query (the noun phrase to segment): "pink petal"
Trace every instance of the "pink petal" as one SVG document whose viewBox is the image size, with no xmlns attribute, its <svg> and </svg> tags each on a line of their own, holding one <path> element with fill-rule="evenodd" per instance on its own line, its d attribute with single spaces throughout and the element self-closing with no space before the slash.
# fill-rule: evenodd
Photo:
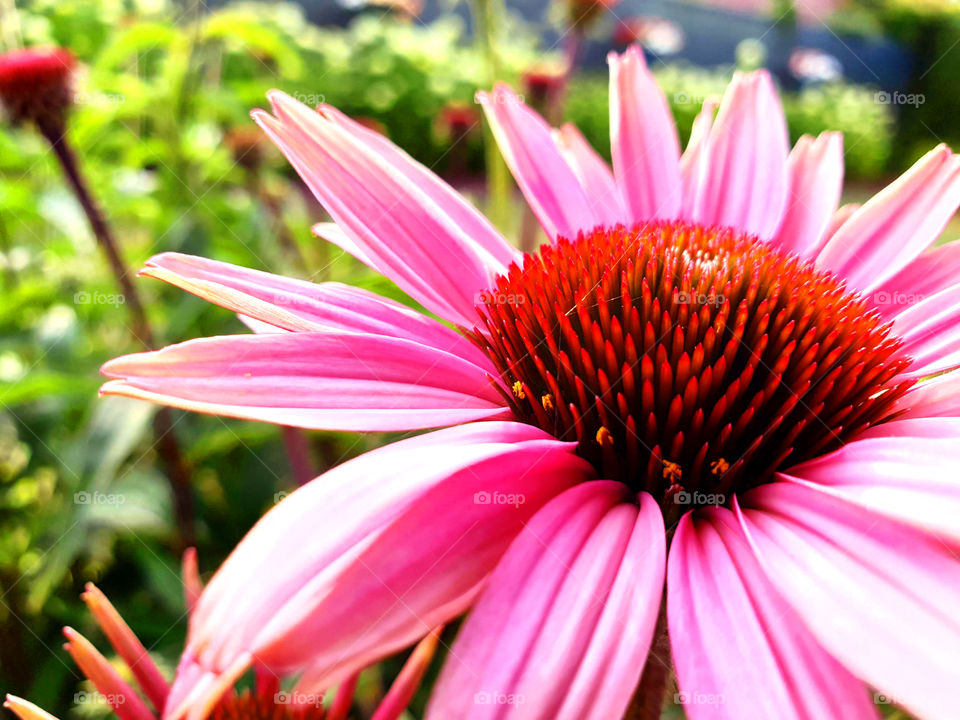
<svg viewBox="0 0 960 720">
<path fill-rule="evenodd" d="M 314 429 L 368 431 L 401 430 L 440 426 L 484 418 L 505 417 L 505 402 L 484 368 L 445 352 L 408 340 L 376 335 L 335 332 L 304 332 L 201 338 L 158 350 L 121 357 L 104 364 L 103 375 L 117 379 L 102 386 L 102 393 L 145 399 L 189 410 Z"/>
<path fill-rule="evenodd" d="M 921 533 L 801 484 L 778 482 L 764 485 L 746 495 L 740 521 L 767 575 L 825 649 L 850 671 L 917 716 L 945 720 L 956 717 L 956 663 L 960 653 L 960 623 L 955 612 L 960 603 L 960 563 Z"/>
<path fill-rule="evenodd" d="M 589 465 L 574 454 L 574 445 L 563 443 L 526 424 L 488 422 L 453 428 L 397 442 L 345 463 L 292 493 L 259 521 L 207 585 L 191 618 L 187 647 L 164 716 L 175 719 L 187 712 L 199 719 L 218 695 L 220 677 L 241 671 L 253 661 L 278 675 L 306 671 L 297 687 L 316 693 L 337 684 L 356 670 L 410 644 L 437 626 L 464 612 L 511 541 L 545 501 L 593 474 Z"/>
<path fill-rule="evenodd" d="M 806 257 L 815 257 L 827 240 L 825 235 L 838 208 L 842 190 L 844 170 L 842 134 L 830 132 L 822 134 L 815 139 L 805 135 L 800 138 L 789 155 L 787 166 L 789 182 L 789 192 L 786 209 L 775 242 L 782 250 Z"/>
<path fill-rule="evenodd" d="M 847 203 L 839 207 L 832 217 L 821 241 L 822 245 L 825 246 L 839 228 L 843 226 L 863 205 L 856 203 Z"/>
<path fill-rule="evenodd" d="M 543 507 L 516 539 L 491 576 L 486 590 L 463 626 L 434 690 L 427 716 L 429 720 L 479 719 L 496 717 L 601 720 L 623 716 L 643 669 L 658 615 L 663 584 L 665 547 L 663 522 L 659 508 L 649 495 L 641 495 L 639 508 L 629 501 L 624 485 L 608 481 L 597 481 L 572 488 Z"/>
<path fill-rule="evenodd" d="M 960 283 L 960 241 L 954 241 L 945 245 L 928 250 L 907 265 L 892 277 L 882 283 L 870 297 L 876 307 L 888 318 L 894 317 L 911 306 L 955 285 Z"/>
<path fill-rule="evenodd" d="M 376 260 L 365 253 L 336 223 L 321 222 L 314 224 L 311 228 L 313 234 L 318 237 L 334 244 L 357 259 L 364 264 L 378 272 L 383 273 L 377 265 Z"/>
<path fill-rule="evenodd" d="M 475 241 L 458 221 L 466 211 L 466 201 L 436 190 L 428 182 L 411 183 L 410 173 L 422 172 L 416 167 L 398 170 L 398 156 L 385 156 L 382 145 L 357 132 L 344 129 L 345 120 L 334 120 L 309 109 L 281 92 L 273 91 L 269 96 L 277 117 L 256 110 L 252 116 L 278 146 L 340 227 L 381 271 L 431 311 L 452 322 L 473 327 L 477 294 L 488 288 L 493 275 L 506 269 L 482 244 Z"/>
<path fill-rule="evenodd" d="M 656 219 L 675 219 L 681 215 L 682 190 L 680 172 L 680 145 L 675 125 L 665 95 L 648 69 L 641 49 L 634 44 L 622 56 L 615 53 L 608 55 L 610 70 L 610 115 L 613 168 L 631 221 L 640 222 Z"/>
<path fill-rule="evenodd" d="M 595 213 L 599 222 L 608 225 L 614 225 L 626 222 L 627 216 L 620 193 L 612 172 L 605 160 L 592 148 L 582 134 L 574 125 L 567 123 L 554 133 L 555 142 L 566 160 L 576 175 L 592 209 Z"/>
<path fill-rule="evenodd" d="M 960 160 L 944 144 L 928 153 L 903 175 L 867 202 L 839 228 L 816 258 L 816 266 L 835 273 L 848 281 L 851 286 L 864 292 L 874 290 L 910 263 L 938 238 L 960 203 Z"/>
<path fill-rule="evenodd" d="M 668 624 L 681 702 L 689 719 L 713 718 L 735 720 L 746 718 L 870 718 L 878 716 L 863 683 L 855 679 L 827 654 L 778 595 L 756 561 L 732 511 L 718 508 L 683 515 L 673 539 L 668 564 Z"/>
<path fill-rule="evenodd" d="M 484 215 L 460 195 L 454 188 L 391 142 L 383 135 L 356 122 L 332 106 L 324 104 L 318 107 L 318 111 L 354 137 L 359 142 L 367 144 L 378 152 L 389 165 L 415 185 L 426 191 L 460 228 L 465 242 L 478 246 L 504 268 L 521 258 L 522 254 L 507 241 Z"/>
<path fill-rule="evenodd" d="M 680 160 L 680 169 L 683 192 L 682 208 L 684 217 L 692 219 L 698 216 L 697 208 L 707 176 L 707 153 L 706 148 L 718 104 L 712 100 L 705 100 L 693 124 L 687 146 Z"/>
<path fill-rule="evenodd" d="M 556 146 L 548 124 L 506 85 L 498 84 L 491 93 L 477 92 L 477 100 L 482 106 L 502 154 L 525 198 L 551 241 L 562 235 L 571 239 L 576 238 L 579 231 L 592 229 L 601 222 L 600 217 L 573 170 Z"/>
<path fill-rule="evenodd" d="M 891 422 L 876 426 L 856 440 L 830 454 L 789 469 L 784 475 L 813 483 L 825 490 L 876 512 L 898 519 L 945 538 L 960 541 L 960 418 L 919 418 Z"/>
<path fill-rule="evenodd" d="M 773 238 L 781 222 L 787 201 L 788 184 L 787 163 L 789 146 L 786 123 L 781 105 L 769 74 L 764 70 L 747 74 L 736 74 L 725 92 L 707 144 L 707 175 L 698 209 L 697 220 L 708 225 L 728 226 L 767 239 Z"/>
<path fill-rule="evenodd" d="M 495 375 L 493 364 L 467 338 L 428 317 L 405 306 L 367 291 L 347 285 L 330 282 L 317 284 L 178 253 L 164 253 L 151 259 L 140 274 L 161 279 L 238 313 L 289 331 L 320 331 L 325 329 L 373 334 L 410 340 L 467 359 Z"/>
<path fill-rule="evenodd" d="M 948 416 L 960 417 L 960 372 L 951 372 L 918 384 L 899 400 L 893 410 L 897 412 L 903 411 L 899 418 L 914 418 Z"/>
<path fill-rule="evenodd" d="M 903 352 L 913 357 L 914 361 L 903 376 L 919 378 L 952 369 L 960 365 L 960 282 L 932 296 L 912 305 L 897 315 L 893 321 L 893 332 L 904 341 Z"/>
</svg>

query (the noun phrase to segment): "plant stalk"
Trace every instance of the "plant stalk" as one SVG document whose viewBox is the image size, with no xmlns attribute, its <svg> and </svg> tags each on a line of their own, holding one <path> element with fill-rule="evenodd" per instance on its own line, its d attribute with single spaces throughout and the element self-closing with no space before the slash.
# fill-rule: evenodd
<svg viewBox="0 0 960 720">
<path fill-rule="evenodd" d="M 499 150 L 489 123 L 484 121 L 484 144 L 488 194 L 488 214 L 495 225 L 503 230 L 509 222 L 512 187 L 512 179 L 508 168 Z M 473 0 L 472 7 L 476 30 L 476 40 L 486 59 L 489 77 L 489 84 L 491 88 L 501 79 L 502 66 L 497 45 L 497 30 L 503 10 L 502 0 Z"/>
<path fill-rule="evenodd" d="M 664 592 L 660 607 L 657 624 L 648 657 L 641 675 L 640 682 L 625 716 L 625 720 L 660 720 L 667 691 L 672 675 L 672 664 L 666 617 L 666 596 Z"/>
<path fill-rule="evenodd" d="M 37 121 L 40 132 L 49 142 L 69 184 L 84 211 L 94 235 L 122 292 L 131 317 L 131 332 L 135 340 L 149 350 L 156 348 L 153 332 L 145 312 L 143 304 L 121 255 L 118 244 L 82 173 L 78 159 L 67 139 L 65 123 L 60 120 Z M 195 544 L 195 521 L 189 469 L 175 435 L 173 415 L 168 407 L 160 407 L 155 415 L 153 424 L 157 448 L 170 483 L 180 543 L 184 549 Z"/>
</svg>

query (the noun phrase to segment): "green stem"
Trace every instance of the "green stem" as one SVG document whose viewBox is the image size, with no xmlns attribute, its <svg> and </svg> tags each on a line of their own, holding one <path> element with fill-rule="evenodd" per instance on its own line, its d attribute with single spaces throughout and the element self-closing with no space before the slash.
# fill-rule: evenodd
<svg viewBox="0 0 960 720">
<path fill-rule="evenodd" d="M 625 720 L 660 720 L 667 692 L 672 675 L 672 665 L 666 617 L 666 600 L 665 592 L 662 600 L 656 628 L 648 657 L 641 676 L 640 682 L 625 716 Z"/>
<path fill-rule="evenodd" d="M 94 236 L 104 255 L 119 286 L 131 318 L 131 332 L 135 340 L 149 350 L 156 349 L 154 335 L 138 291 L 132 280 L 133 276 L 123 259 L 118 242 L 100 207 L 96 201 L 81 170 L 79 161 L 66 136 L 66 128 L 62 120 L 49 118 L 38 122 L 38 128 L 50 144 L 68 183 L 78 200 L 87 218 Z M 154 428 L 157 451 L 162 460 L 170 482 L 181 547 L 185 548 L 195 544 L 194 512 L 189 468 L 174 432 L 175 422 L 170 408 L 160 407 L 154 417 Z"/>
<path fill-rule="evenodd" d="M 503 229 L 509 220 L 510 201 L 512 193 L 512 179 L 508 168 L 498 148 L 489 123 L 485 122 L 484 127 L 485 161 L 487 173 L 488 199 L 488 213 L 494 224 Z M 489 84 L 491 88 L 502 76 L 502 66 L 497 46 L 497 30 L 503 9 L 501 0 L 473 0 L 473 13 L 476 29 L 476 40 L 486 59 L 489 76 Z"/>
</svg>

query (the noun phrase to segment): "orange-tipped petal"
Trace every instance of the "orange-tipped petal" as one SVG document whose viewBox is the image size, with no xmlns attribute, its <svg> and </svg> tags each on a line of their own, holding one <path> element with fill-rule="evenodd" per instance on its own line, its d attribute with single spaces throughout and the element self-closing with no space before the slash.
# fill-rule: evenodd
<svg viewBox="0 0 960 720">
<path fill-rule="evenodd" d="M 374 714 L 371 720 L 396 720 L 406 709 L 413 697 L 436 652 L 442 627 L 438 627 L 425 637 L 416 647 L 410 656 L 382 702 Z"/>
<path fill-rule="evenodd" d="M 354 697 L 360 674 L 359 670 L 342 682 L 336 692 L 336 694 L 327 716 L 327 720 L 347 720 L 348 715 L 353 704 Z"/>
<path fill-rule="evenodd" d="M 146 649 L 103 593 L 91 583 L 88 583 L 82 598 L 106 635 L 111 645 L 128 666 L 142 689 L 157 711 L 162 711 L 169 689 L 169 685 L 153 661 Z"/>
<path fill-rule="evenodd" d="M 121 720 L 154 720 L 154 716 L 137 694 L 95 647 L 85 638 L 70 627 L 65 627 L 63 631 L 68 641 L 65 645 L 66 649 L 86 677 L 91 680 L 97 689 L 105 698 Z"/>
<path fill-rule="evenodd" d="M 199 575 L 197 555 L 196 548 L 190 547 L 184 551 L 182 558 L 182 580 L 184 587 L 184 598 L 187 609 L 190 613 L 195 606 L 196 602 L 203 590 L 203 585 Z"/>
<path fill-rule="evenodd" d="M 58 720 L 57 718 L 32 703 L 13 695 L 7 694 L 3 706 L 10 710 L 22 720 Z"/>
</svg>

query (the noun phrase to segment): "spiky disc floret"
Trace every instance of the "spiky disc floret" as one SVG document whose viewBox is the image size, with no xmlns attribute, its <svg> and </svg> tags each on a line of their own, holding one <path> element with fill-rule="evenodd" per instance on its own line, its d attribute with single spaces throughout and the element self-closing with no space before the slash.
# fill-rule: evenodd
<svg viewBox="0 0 960 720">
<path fill-rule="evenodd" d="M 19 123 L 24 121 L 57 123 L 62 121 L 64 113 L 72 100 L 71 79 L 75 64 L 73 56 L 68 50 L 61 48 L 31 48 L 0 54 L 0 102 L 12 120 Z"/>
<path fill-rule="evenodd" d="M 728 502 L 732 494 L 769 480 L 774 471 L 838 447 L 871 425 L 889 419 L 892 403 L 911 385 L 893 379 L 911 363 L 874 308 L 835 277 L 748 235 L 677 222 L 663 222 L 631 227 L 599 228 L 572 241 L 563 239 L 509 269 L 478 307 L 484 332 L 474 333 L 512 391 L 509 401 L 518 416 L 564 439 L 577 440 L 580 453 L 605 477 L 621 480 L 666 502 L 679 490 L 691 493 L 691 502 Z"/>
</svg>

